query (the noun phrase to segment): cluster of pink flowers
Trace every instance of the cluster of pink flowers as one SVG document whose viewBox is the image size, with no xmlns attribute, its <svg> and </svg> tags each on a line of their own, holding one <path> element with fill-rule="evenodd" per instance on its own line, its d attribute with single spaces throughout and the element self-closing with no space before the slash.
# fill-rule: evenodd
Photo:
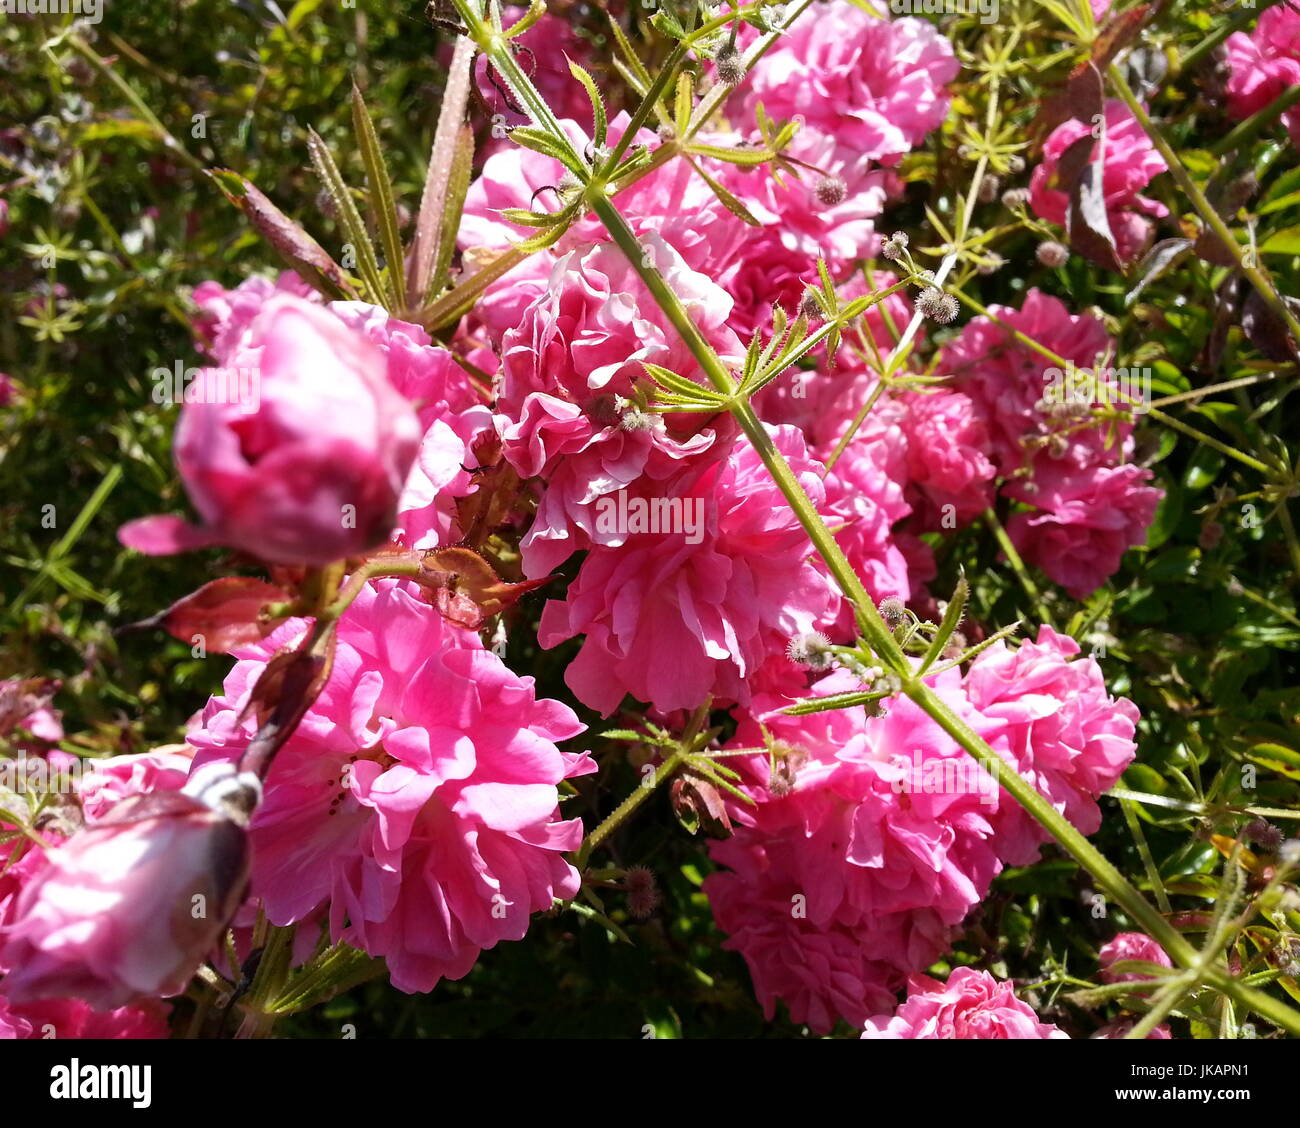
<svg viewBox="0 0 1300 1128">
<path fill-rule="evenodd" d="M 1149 484 L 1152 473 L 1127 461 L 1133 451 L 1133 416 L 1108 368 L 1114 348 L 1099 318 L 1070 312 L 1060 300 L 1031 289 L 1019 310 L 994 305 L 989 316 L 973 319 L 943 351 L 940 369 L 951 376 L 953 389 L 969 398 L 975 415 L 986 423 L 987 457 L 1005 483 L 1003 495 L 1033 508 L 1010 518 L 1008 532 L 1019 553 L 1077 598 L 1085 598 L 1118 568 L 1124 551 L 1143 542 L 1163 492 Z M 1083 373 L 1097 403 L 1078 403 L 1070 395 L 1071 373 Z M 1016 337 L 1016 332 L 1052 351 L 1051 361 Z"/>
<path fill-rule="evenodd" d="M 1002 498 L 1021 506 L 1007 526 L 1019 553 L 1080 599 L 1106 580 L 1149 525 L 1160 493 L 1133 462 L 1132 415 L 1043 406 L 1045 362 L 1013 330 L 1085 370 L 1114 352 L 1101 321 L 1038 292 L 971 322 L 942 347 L 932 381 L 880 376 L 914 310 L 901 293 L 875 304 L 834 359 L 823 354 L 756 396 L 762 447 L 742 437 L 728 412 L 657 411 L 648 365 L 706 384 L 696 358 L 605 228 L 589 216 L 495 282 L 445 341 L 366 302 L 322 302 L 295 275 L 196 288 L 196 338 L 212 362 L 185 391 L 174 447 L 180 477 L 202 523 L 155 515 L 123 526 L 122 542 L 152 555 L 220 545 L 266 562 L 274 579 L 398 550 L 475 549 L 499 532 L 527 580 L 542 582 L 579 552 L 574 578 L 543 607 L 536 639 L 544 649 L 579 640 L 564 680 L 578 701 L 608 717 L 629 695 L 661 717 L 704 706 L 736 709 L 735 749 L 775 743 L 776 768 L 761 754 L 737 759 L 751 804 L 729 803 L 735 835 L 709 848 L 719 868 L 704 884 L 718 924 L 749 964 L 760 1000 L 823 1032 L 844 1018 L 874 1037 L 1065 1037 L 985 974 L 958 968 L 945 986 L 923 976 L 1005 866 L 1031 863 L 1044 839 L 1039 826 L 915 703 L 789 717 L 790 703 L 861 688 L 862 679 L 841 669 L 813 682 L 788 647 L 817 631 L 839 642 L 855 635 L 853 615 L 764 459 L 778 451 L 874 598 L 924 603 L 937 568 L 926 536 L 967 526 Z M 323 623 L 296 616 L 237 648 L 223 688 L 189 724 L 187 754 L 121 759 L 80 786 L 85 827 L 43 852 L 27 845 L 0 880 L 0 1033 L 152 1036 L 166 1027 L 162 998 L 180 993 L 229 925 L 242 934 L 255 913 L 384 959 L 396 987 L 416 993 L 467 974 L 485 950 L 525 935 L 531 916 L 577 894 L 581 820 L 560 818 L 560 787 L 596 768 L 586 753 L 561 747 L 586 730 L 566 704 L 544 698 L 418 582 L 390 577 L 366 581 L 334 626 L 328 678 L 261 779 L 249 771 L 277 664 Z M 740 369 L 750 340 L 769 334 L 775 305 L 794 318 L 823 261 L 845 300 L 895 279 L 854 275 L 881 248 L 876 219 L 901 188 L 895 166 L 944 120 L 958 66 L 951 44 L 925 19 L 886 19 L 838 2 L 822 6 L 761 59 L 708 143 L 742 155 L 762 145 L 755 118 L 801 119 L 783 176 L 710 156 L 698 160 L 722 194 L 683 159 L 659 166 L 618 197 L 636 238 L 727 370 Z M 1097 801 L 1132 760 L 1137 708 L 1107 695 L 1098 667 L 1068 638 L 1044 627 L 1035 641 L 987 648 L 968 666 L 928 677 L 933 692 L 1083 832 L 1099 826 Z M 559 209 L 571 200 L 561 163 L 527 148 L 496 143 L 469 191 L 459 235 L 463 281 L 526 234 L 501 208 Z M 1143 218 L 1164 212 L 1136 193 L 1163 167 L 1131 120 L 1111 107 L 1104 156 L 1107 205 L 1126 257 L 1147 239 Z M 580 152 L 591 144 L 587 95 L 558 60 L 583 42 L 548 15 L 520 41 L 535 44 L 536 76 Z M 1077 134 L 1076 122 L 1053 133 L 1031 192 L 1040 215 L 1064 220 L 1052 168 Z M 508 474 L 510 488 L 477 542 L 467 519 L 488 472 Z M 56 717 L 38 702 L 15 712 L 22 729 L 48 742 L 62 736 Z M 500 81 L 480 64 L 480 93 L 514 113 Z M 673 139 L 643 130 L 633 142 L 650 150 Z M 630 125 L 625 114 L 609 124 L 613 144 Z"/>
<path fill-rule="evenodd" d="M 957 744 L 909 699 L 891 703 L 884 717 L 869 717 L 856 708 L 794 717 L 781 711 L 801 697 L 767 693 L 743 713 L 733 747 L 762 747 L 767 732 L 783 759 L 772 772 L 765 756 L 746 757 L 749 804 L 734 803 L 735 834 L 711 846 L 711 855 L 724 869 L 706 879 L 705 888 L 728 946 L 744 955 L 769 1016 L 780 998 L 794 1020 L 825 1032 L 839 1017 L 858 1025 L 889 1007 L 897 990 L 945 951 L 954 930 L 987 893 L 992 880 L 1005 864 L 1029 864 L 1044 839 L 1040 828 Z M 1019 774 L 1084 831 L 1096 830 L 1101 818 L 1095 799 L 1112 786 L 1133 757 L 1137 710 L 1129 701 L 1109 697 L 1095 661 L 1073 660 L 1078 644 L 1044 626 L 1037 641 L 1012 649 L 1000 642 L 977 656 L 964 676 L 954 669 L 926 679 L 936 693 Z M 853 691 L 860 683 L 846 671 L 836 671 L 812 686 L 813 697 Z"/>
</svg>

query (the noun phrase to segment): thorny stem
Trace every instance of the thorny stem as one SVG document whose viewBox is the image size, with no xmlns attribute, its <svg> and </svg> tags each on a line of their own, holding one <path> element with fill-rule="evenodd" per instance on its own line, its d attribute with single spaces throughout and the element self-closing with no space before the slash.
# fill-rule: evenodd
<svg viewBox="0 0 1300 1128">
<path fill-rule="evenodd" d="M 881 662 L 901 677 L 902 691 L 981 764 L 1040 825 L 1090 873 L 1101 888 L 1181 966 L 1195 972 L 1200 979 L 1289 1032 L 1300 1036 L 1300 1013 L 1242 983 L 1222 965 L 1212 965 L 1142 895 L 1029 781 L 1006 769 L 1004 761 L 914 672 L 862 583 L 748 401 L 736 399 L 728 406 L 843 592 L 854 606 L 859 630 Z M 602 187 L 590 193 L 589 203 L 697 361 L 708 379 L 718 391 L 732 397 L 736 382 L 695 325 L 677 295 L 651 263 L 629 225 Z M 454 0 L 457 10 L 496 67 L 530 96 L 524 103 L 541 99 L 502 41 L 488 34 L 469 0 Z M 606 836 L 599 826 L 584 848 L 584 856 Z M 623 804 L 639 805 L 645 797 L 633 794 Z M 676 752 L 663 767 L 680 765 Z M 555 140 L 569 144 L 556 124 Z M 978 171 L 981 176 L 985 162 L 982 156 Z"/>
</svg>

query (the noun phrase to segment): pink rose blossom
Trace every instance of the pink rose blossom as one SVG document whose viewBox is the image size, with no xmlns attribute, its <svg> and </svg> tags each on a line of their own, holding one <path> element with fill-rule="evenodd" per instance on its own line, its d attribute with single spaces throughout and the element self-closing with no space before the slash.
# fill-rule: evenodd
<svg viewBox="0 0 1300 1128">
<path fill-rule="evenodd" d="M 1068 1035 L 1054 1025 L 1040 1022 L 1031 1007 L 1016 998 L 1011 982 L 997 980 L 987 972 L 967 967 L 960 967 L 952 971 L 946 984 L 923 975 L 914 976 L 909 982 L 907 1000 L 891 1015 L 883 1014 L 867 1021 L 862 1039 L 972 1039 L 989 1040 L 1026 1039 L 1068 1039 Z"/>
<path fill-rule="evenodd" d="M 1115 784 L 1135 755 L 1134 735 L 1140 712 L 1130 700 L 1109 696 L 1099 667 L 1092 658 L 1069 660 L 1080 652 L 1076 641 L 1043 625 L 1035 642 L 1025 641 L 1013 650 L 1000 640 L 977 656 L 966 675 L 965 690 L 972 706 L 984 717 L 1006 723 L 1003 734 L 1013 767 L 1080 831 L 1089 835 L 1099 828 L 1102 814 L 1094 800 Z M 994 820 L 999 836 L 998 853 L 1008 864 L 1025 865 L 1035 860 L 1046 834 L 1019 805 L 1009 801 L 1000 807 Z"/>
<path fill-rule="evenodd" d="M 250 369 L 256 373 L 257 403 L 241 403 L 220 391 L 227 382 L 218 368 L 201 370 L 196 400 L 183 406 L 174 444 L 181 477 L 205 524 L 197 528 L 176 517 L 155 516 L 127 523 L 118 534 L 124 544 L 154 556 L 219 544 L 229 545 L 275 563 L 322 565 L 384 544 L 395 523 L 398 499 L 419 445 L 420 427 L 408 403 L 387 383 L 385 357 L 379 349 L 318 306 L 284 295 L 265 304 L 248 331 L 246 347 L 226 359 L 227 369 Z"/>
<path fill-rule="evenodd" d="M 927 966 L 945 950 L 951 931 L 985 894 L 1000 865 L 993 848 L 992 817 L 1000 798 L 992 779 L 908 699 L 893 700 L 885 717 L 867 718 L 859 708 L 792 717 L 779 711 L 790 701 L 765 696 L 743 717 L 733 744 L 738 747 L 762 746 L 761 722 L 773 738 L 796 753 L 772 780 L 765 755 L 728 761 L 745 767 L 747 792 L 757 805 L 732 804 L 735 834 L 709 846 L 714 861 L 727 868 L 707 878 L 704 887 L 729 947 L 744 955 L 769 1018 L 779 997 L 795 1019 L 825 1033 L 839 1016 L 856 1025 L 889 1006 L 908 975 Z M 973 713 L 962 697 L 958 673 L 951 671 L 932 680 L 936 691 L 981 733 L 991 738 L 1000 726 Z M 812 693 L 822 696 L 861 688 L 854 677 L 839 670 L 817 683 Z"/>
<path fill-rule="evenodd" d="M 1094 371 L 1106 365 L 1114 347 L 1101 321 L 1090 315 L 1072 315 L 1060 300 L 1031 288 L 1019 310 L 995 305 L 990 310 L 1007 328 L 984 317 L 974 318 L 943 350 L 938 374 L 953 376 L 952 388 L 968 396 L 987 423 L 991 460 L 1003 477 L 1047 457 L 1046 447 L 1057 428 L 1042 402 L 1047 390 L 1058 378 L 1055 363 L 1012 337 L 1010 329 L 1022 333 L 1082 370 Z M 1133 429 L 1130 421 L 1098 423 L 1092 426 L 1071 427 L 1059 460 L 1083 467 L 1114 456 Z"/>
<path fill-rule="evenodd" d="M 755 66 L 728 111 L 733 121 L 750 125 L 760 101 L 770 118 L 787 121 L 802 118 L 807 129 L 835 140 L 845 165 L 861 170 L 869 160 L 893 163 L 943 122 L 950 101 L 943 86 L 955 77 L 959 68 L 948 40 L 928 21 L 913 18 L 885 19 L 845 2 L 820 6 L 814 19 L 799 20 Z"/>
<path fill-rule="evenodd" d="M 1172 968 L 1172 962 L 1162 946 L 1145 934 L 1133 932 L 1121 932 L 1101 947 L 1098 956 L 1101 967 L 1100 978 L 1105 983 L 1140 981 L 1151 977 L 1137 972 L 1118 973 L 1110 970 L 1111 965 L 1121 961 L 1134 960 L 1150 963 L 1166 968 Z"/>
<path fill-rule="evenodd" d="M 1117 571 L 1126 550 L 1143 543 L 1164 491 L 1145 484 L 1152 479 L 1152 471 L 1131 464 L 1096 468 L 1080 474 L 1047 463 L 1030 482 L 1019 482 L 1005 492 L 1037 507 L 1036 511 L 1015 514 L 1007 521 L 1007 532 L 1020 555 L 1066 589 L 1073 598 L 1083 600 Z"/>
<path fill-rule="evenodd" d="M 265 304 L 277 294 L 286 293 L 306 300 L 320 302 L 320 297 L 312 287 L 293 271 L 282 271 L 274 281 L 260 276 L 250 277 L 232 290 L 227 290 L 215 281 L 205 281 L 194 288 L 192 298 L 199 308 L 193 328 L 205 350 L 221 365 L 246 346 L 248 331 Z"/>
<path fill-rule="evenodd" d="M 557 784 L 595 769 L 585 753 L 565 753 L 555 745 L 584 731 L 571 711 L 557 702 L 535 697 L 533 679 L 516 676 L 470 632 L 450 625 L 407 584 L 385 579 L 365 588 L 340 620 L 331 680 L 277 756 L 266 781 L 266 797 L 250 825 L 254 856 L 252 894 L 261 898 L 273 924 L 288 925 L 328 911 L 331 937 L 386 959 L 394 985 L 406 992 L 427 992 L 442 978 L 460 979 L 498 941 L 523 938 L 532 914 L 576 893 L 580 876 L 562 855 L 581 845 L 582 823 L 557 818 Z M 202 762 L 237 758 L 253 736 L 253 723 L 237 720 L 252 687 L 274 652 L 303 634 L 305 623 L 293 619 L 259 644 L 237 651 L 238 662 L 189 734 Z"/>
<path fill-rule="evenodd" d="M 589 551 L 564 601 L 550 601 L 544 609 L 537 637 L 546 649 L 576 635 L 584 636 L 580 651 L 565 673 L 567 683 L 582 702 L 608 716 L 627 693 L 664 711 L 695 708 L 711 694 L 718 700 L 745 701 L 751 692 L 747 681 L 769 656 L 784 649 L 789 639 L 807 632 L 837 605 L 830 581 L 808 559 L 812 549 L 804 531 L 749 443 L 735 445 L 727 462 L 714 462 L 670 495 L 682 502 L 682 528 L 668 532 L 633 532 L 617 547 L 595 546 Z M 819 464 L 809 458 L 802 438 L 794 428 L 781 427 L 769 432 L 816 505 L 825 499 Z"/>
<path fill-rule="evenodd" d="M 908 468 L 917 526 L 927 532 L 964 526 L 991 505 L 995 469 L 989 458 L 990 444 L 984 418 L 968 395 L 941 388 L 907 393 L 903 398 L 907 410 L 902 423 L 907 434 Z"/>
<path fill-rule="evenodd" d="M 1124 102 L 1112 98 L 1105 105 L 1105 134 L 1094 148 L 1091 161 L 1103 162 L 1102 185 L 1106 210 L 1119 260 L 1125 264 L 1137 258 L 1151 240 L 1151 226 L 1145 217 L 1164 217 L 1169 211 L 1162 203 L 1140 195 L 1141 189 L 1168 167 Z M 1030 187 L 1030 206 L 1039 217 L 1064 227 L 1069 203 L 1067 193 L 1056 184 L 1058 165 L 1064 151 L 1093 130 L 1093 124 L 1072 119 L 1055 128 L 1045 144 L 1042 163 L 1034 170 Z"/>
<path fill-rule="evenodd" d="M 17 729 L 29 734 L 34 739 L 17 741 L 17 746 L 29 752 L 38 752 L 50 745 L 56 744 L 65 737 L 60 711 L 53 706 L 53 698 L 62 683 L 51 679 L 29 679 L 11 678 L 0 682 L 0 737 L 9 738 Z"/>
<path fill-rule="evenodd" d="M 101 1013 L 94 1010 L 81 999 L 45 999 L 15 1006 L 0 992 L 0 1040 L 27 1039 L 163 1039 L 169 1036 L 168 1005 L 155 999 Z"/>
<path fill-rule="evenodd" d="M 502 374 L 498 410 L 512 420 L 503 431 L 505 457 L 522 477 L 540 477 L 545 482 L 536 517 L 522 545 L 527 575 L 544 576 L 575 551 L 592 544 L 619 545 L 625 539 L 619 530 L 597 528 L 597 502 L 628 488 L 654 496 L 672 489 L 668 483 L 704 456 L 718 457 L 719 426 L 728 437 L 734 432 L 728 420 L 706 427 L 702 415 L 655 416 L 636 409 L 637 395 L 647 382 L 645 361 L 703 381 L 692 355 L 649 295 L 623 254 L 613 244 L 601 244 L 584 252 L 572 251 L 556 262 L 546 294 L 525 311 L 521 326 L 505 334 L 502 347 Z M 710 280 L 686 267 L 667 243 L 648 235 L 643 242 L 698 326 L 727 362 L 738 363 L 742 347 L 725 323 L 731 307 L 729 296 Z"/>
</svg>

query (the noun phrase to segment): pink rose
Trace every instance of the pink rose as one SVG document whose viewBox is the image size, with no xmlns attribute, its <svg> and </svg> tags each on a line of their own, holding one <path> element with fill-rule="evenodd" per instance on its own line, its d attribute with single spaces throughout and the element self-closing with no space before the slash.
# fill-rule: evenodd
<svg viewBox="0 0 1300 1128">
<path fill-rule="evenodd" d="M 1068 1035 L 1054 1025 L 1040 1022 L 1031 1007 L 1016 998 L 1011 983 L 994 979 L 988 972 L 961 966 L 953 971 L 945 984 L 923 975 L 914 976 L 910 982 L 908 998 L 892 1015 L 880 1015 L 867 1022 L 862 1039 L 968 1039 L 972 1040 L 1043 1039 L 1068 1039 Z"/>
<path fill-rule="evenodd" d="M 300 299 L 284 295 L 266 303 L 249 330 L 247 344 L 228 358 L 224 369 L 205 369 L 187 392 L 174 446 L 181 477 L 204 522 L 200 528 L 168 515 L 131 521 L 118 532 L 123 544 L 154 556 L 219 544 L 228 545 L 275 563 L 321 565 L 378 547 L 387 540 L 396 520 L 397 503 L 420 441 L 420 426 L 408 402 L 388 383 L 384 353 L 332 315 Z M 253 388 L 252 402 L 228 394 L 235 383 Z"/>
<path fill-rule="evenodd" d="M 1007 521 L 1007 533 L 1024 560 L 1038 567 L 1076 599 L 1083 600 L 1118 570 L 1125 551 L 1144 542 L 1163 492 L 1144 483 L 1151 481 L 1153 472 L 1130 463 L 1075 473 L 1046 463 L 1031 482 L 1018 482 L 1006 489 L 1006 494 L 1037 506 L 1037 512 L 1017 513 Z"/>
<path fill-rule="evenodd" d="M 258 795 L 255 783 L 243 777 L 221 780 L 221 788 L 236 784 L 217 808 L 202 799 L 216 792 L 212 776 L 195 780 L 188 792 L 163 790 L 133 795 L 110 808 L 103 816 L 49 852 L 19 894 L 13 917 L 0 934 L 0 965 L 10 969 L 3 982 L 4 993 L 15 1005 L 39 999 L 76 996 L 103 1012 L 127 1005 L 139 997 L 179 994 L 232 916 L 244 891 L 247 873 L 246 818 Z"/>
<path fill-rule="evenodd" d="M 1127 264 L 1139 256 L 1151 238 L 1151 225 L 1144 217 L 1164 217 L 1169 211 L 1163 204 L 1138 194 L 1155 176 L 1167 169 L 1164 161 L 1126 105 L 1117 99 L 1106 102 L 1104 138 L 1095 145 L 1091 160 L 1103 163 L 1102 182 L 1106 211 L 1120 261 Z M 1073 119 L 1055 128 L 1044 146 L 1042 163 L 1034 170 L 1030 187 L 1030 205 L 1036 214 L 1050 222 L 1065 226 L 1069 200 L 1066 192 L 1056 185 L 1057 166 L 1064 151 L 1093 130 L 1092 124 Z"/>
<path fill-rule="evenodd" d="M 1100 977 L 1104 983 L 1140 981 L 1151 977 L 1137 972 L 1121 973 L 1110 970 L 1112 965 L 1120 961 L 1131 960 L 1141 961 L 1172 969 L 1172 962 L 1160 944 L 1144 934 L 1133 932 L 1122 932 L 1101 947 L 1098 957 L 1101 966 Z"/>
</svg>

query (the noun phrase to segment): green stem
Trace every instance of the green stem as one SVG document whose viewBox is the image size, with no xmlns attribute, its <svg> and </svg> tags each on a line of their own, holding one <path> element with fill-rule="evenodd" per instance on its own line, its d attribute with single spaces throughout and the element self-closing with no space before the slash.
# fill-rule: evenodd
<svg viewBox="0 0 1300 1128">
<path fill-rule="evenodd" d="M 658 788 L 659 784 L 671 777 L 688 759 L 689 753 L 684 749 L 677 749 L 661 764 L 656 768 L 652 777 L 648 777 L 625 798 L 622 803 L 587 836 L 578 855 L 578 869 L 583 869 L 587 860 L 598 846 L 616 829 Z"/>
<path fill-rule="evenodd" d="M 1300 101 L 1300 85 L 1291 87 L 1272 102 L 1239 124 L 1217 143 L 1209 148 L 1209 152 L 1216 157 L 1221 157 L 1250 141 L 1263 129 Z"/>
<path fill-rule="evenodd" d="M 1041 619 L 1050 626 L 1055 622 L 1041 594 L 1034 583 L 1023 561 L 1003 526 L 991 508 L 984 511 L 983 519 L 993 534 L 1017 578 L 1036 609 Z"/>
</svg>

